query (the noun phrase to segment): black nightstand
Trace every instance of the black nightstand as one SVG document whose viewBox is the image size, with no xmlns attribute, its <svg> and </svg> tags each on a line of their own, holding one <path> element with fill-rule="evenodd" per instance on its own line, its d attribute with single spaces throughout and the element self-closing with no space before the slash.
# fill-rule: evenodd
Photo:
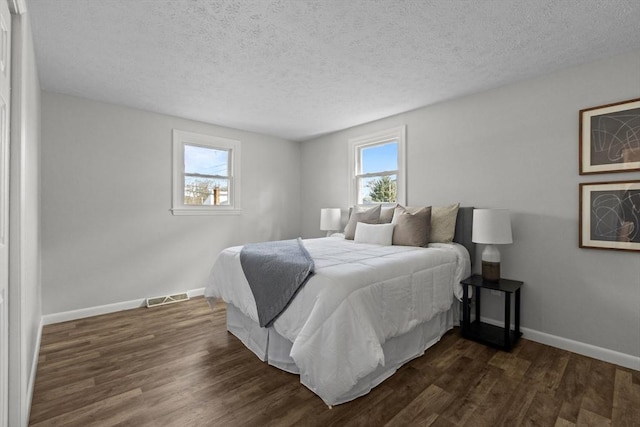
<svg viewBox="0 0 640 427">
<path fill-rule="evenodd" d="M 461 281 L 463 288 L 463 307 L 461 332 L 463 337 L 471 339 L 508 351 L 512 348 L 522 335 L 520 331 L 520 289 L 524 282 L 505 279 L 501 279 L 497 282 L 486 281 L 479 275 L 473 275 Z M 504 328 L 480 322 L 481 294 L 482 289 L 503 292 L 505 295 Z M 471 308 L 471 302 L 469 298 L 468 286 L 473 286 L 475 290 L 475 322 L 470 322 Z M 511 295 L 515 293 L 515 330 L 510 330 Z"/>
</svg>

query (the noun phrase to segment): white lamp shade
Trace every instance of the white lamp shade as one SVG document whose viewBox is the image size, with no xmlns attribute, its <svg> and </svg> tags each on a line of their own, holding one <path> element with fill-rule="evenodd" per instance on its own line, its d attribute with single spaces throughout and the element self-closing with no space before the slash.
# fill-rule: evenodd
<svg viewBox="0 0 640 427">
<path fill-rule="evenodd" d="M 330 231 L 339 230 L 341 225 L 341 212 L 340 208 L 321 208 L 320 230 L 325 231 Z"/>
<path fill-rule="evenodd" d="M 510 218 L 508 209 L 475 209 L 473 213 L 473 219 L 472 242 L 482 244 L 508 244 L 513 243 Z"/>
</svg>

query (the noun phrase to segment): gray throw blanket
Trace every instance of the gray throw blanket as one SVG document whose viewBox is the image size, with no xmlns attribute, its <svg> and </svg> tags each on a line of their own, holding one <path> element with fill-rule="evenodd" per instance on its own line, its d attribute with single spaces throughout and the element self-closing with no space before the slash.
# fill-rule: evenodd
<svg viewBox="0 0 640 427">
<path fill-rule="evenodd" d="M 246 244 L 242 249 L 240 255 L 240 262 L 255 299 L 260 327 L 267 327 L 271 325 L 282 311 L 286 308 L 297 292 L 313 274 L 314 268 L 314 261 L 304 247 L 302 242 L 299 238 L 291 240 Z"/>
</svg>

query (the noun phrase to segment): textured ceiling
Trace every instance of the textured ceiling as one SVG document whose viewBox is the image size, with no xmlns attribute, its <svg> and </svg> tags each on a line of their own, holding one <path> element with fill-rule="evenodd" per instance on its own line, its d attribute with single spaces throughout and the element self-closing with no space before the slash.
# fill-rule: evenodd
<svg viewBox="0 0 640 427">
<path fill-rule="evenodd" d="M 640 0 L 407 0 L 26 0 L 32 23 L 41 85 L 43 89 L 296 140 L 302 140 L 416 108 L 635 49 L 640 49 Z"/>
</svg>

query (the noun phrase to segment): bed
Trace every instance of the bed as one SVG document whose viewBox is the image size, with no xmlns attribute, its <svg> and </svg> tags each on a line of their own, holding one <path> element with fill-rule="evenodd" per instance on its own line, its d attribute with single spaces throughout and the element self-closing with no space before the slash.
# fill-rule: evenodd
<svg viewBox="0 0 640 427">
<path fill-rule="evenodd" d="M 453 243 L 431 243 L 426 247 L 390 245 L 384 246 L 347 240 L 340 234 L 324 238 L 303 240 L 304 246 L 315 263 L 315 273 L 300 289 L 284 311 L 267 327 L 260 327 L 254 298 L 240 263 L 241 246 L 228 248 L 221 252 L 214 264 L 204 294 L 212 304 L 221 299 L 227 303 L 227 329 L 263 361 L 285 371 L 300 375 L 300 382 L 314 392 L 329 406 L 345 403 L 367 393 L 391 375 L 406 362 L 420 356 L 459 321 L 459 301 L 462 295 L 460 281 L 469 275 L 475 247 L 471 241 L 472 208 L 461 207 L 457 211 Z"/>
</svg>

